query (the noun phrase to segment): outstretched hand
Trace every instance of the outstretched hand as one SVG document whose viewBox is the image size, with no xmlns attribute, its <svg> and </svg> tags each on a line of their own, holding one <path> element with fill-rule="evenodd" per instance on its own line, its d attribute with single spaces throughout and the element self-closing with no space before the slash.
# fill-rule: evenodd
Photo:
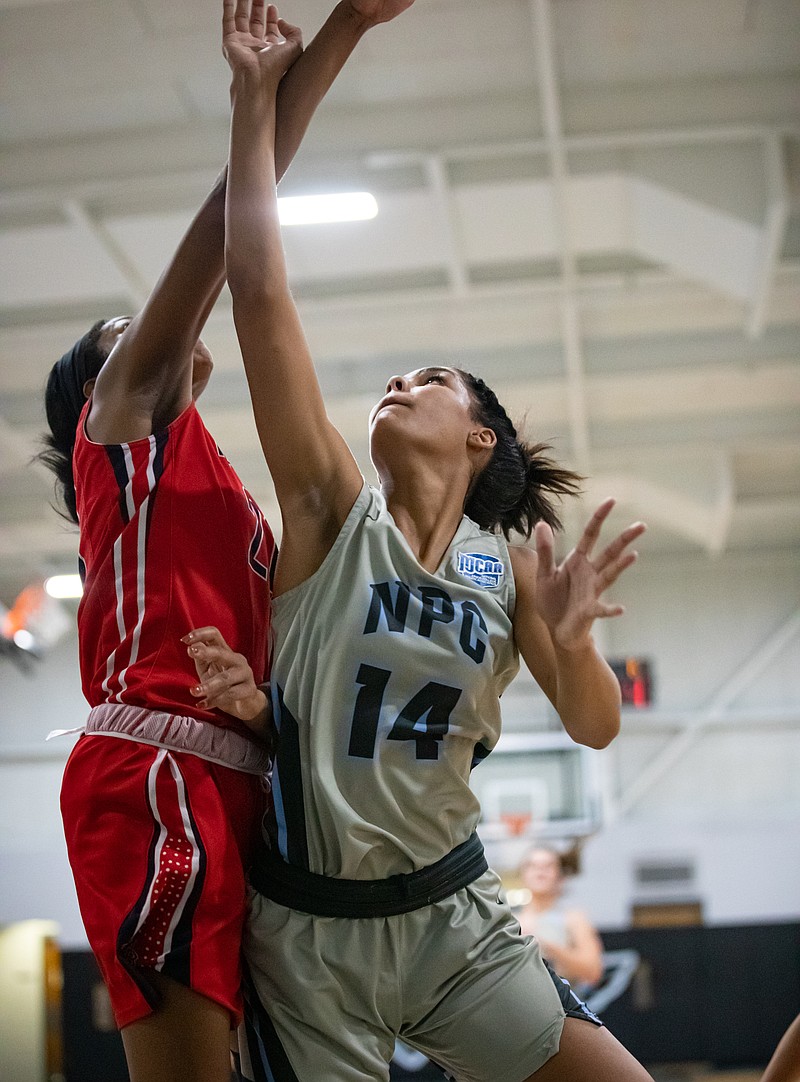
<svg viewBox="0 0 800 1082">
<path fill-rule="evenodd" d="M 578 543 L 559 566 L 555 564 L 553 533 L 547 524 L 539 522 L 534 530 L 538 561 L 536 588 L 537 608 L 557 646 L 570 650 L 580 648 L 588 643 L 591 627 L 595 619 L 618 616 L 624 612 L 623 606 L 605 603 L 601 596 L 637 558 L 637 553 L 629 549 L 630 544 L 645 531 L 646 527 L 641 521 L 630 525 L 593 560 L 592 552 L 598 540 L 602 525 L 616 502 L 610 498 L 602 503 L 591 517 Z"/>
<path fill-rule="evenodd" d="M 191 693 L 197 701 L 199 706 L 205 709 L 219 709 L 239 719 L 261 734 L 266 730 L 269 717 L 269 706 L 265 693 L 256 685 L 251 667 L 244 656 L 232 650 L 218 629 L 212 626 L 193 630 L 181 639 L 187 646 L 188 653 L 195 665 L 200 683 L 190 688 Z"/>
<path fill-rule="evenodd" d="M 351 8 L 358 16 L 373 25 L 390 21 L 413 5 L 414 0 L 348 0 Z"/>
<path fill-rule="evenodd" d="M 275 86 L 302 52 L 302 35 L 300 30 L 279 18 L 276 4 L 265 4 L 263 0 L 223 0 L 222 37 L 222 51 L 233 72 L 250 72 L 262 78 L 273 78 Z"/>
</svg>

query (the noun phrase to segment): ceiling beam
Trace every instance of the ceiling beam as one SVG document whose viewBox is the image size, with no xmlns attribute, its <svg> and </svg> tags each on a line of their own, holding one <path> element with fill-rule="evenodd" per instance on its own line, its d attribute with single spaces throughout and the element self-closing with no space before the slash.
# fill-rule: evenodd
<svg viewBox="0 0 800 1082">
<path fill-rule="evenodd" d="M 764 331 L 775 272 L 782 253 L 791 207 L 783 140 L 773 133 L 764 140 L 764 164 L 767 192 L 767 209 L 752 290 L 752 298 L 746 318 L 746 331 L 751 338 L 759 338 Z"/>
<path fill-rule="evenodd" d="M 591 464 L 588 411 L 585 386 L 585 372 L 578 300 L 578 275 L 577 262 L 570 230 L 568 199 L 568 164 L 561 115 L 555 56 L 550 0 L 530 0 L 543 120 L 552 181 L 554 210 L 560 250 L 561 281 L 560 314 L 567 384 L 569 421 L 575 461 L 580 470 L 589 471 Z"/>
<path fill-rule="evenodd" d="M 438 209 L 441 221 L 448 276 L 453 293 L 458 297 L 464 297 L 469 290 L 469 282 L 467 270 L 460 244 L 456 211 L 450 187 L 445 163 L 441 155 L 426 155 L 424 161 L 424 166 L 427 179 Z"/>
<path fill-rule="evenodd" d="M 69 199 L 64 202 L 63 207 L 65 215 L 72 224 L 91 235 L 98 243 L 119 272 L 125 283 L 133 307 L 136 311 L 143 306 L 149 295 L 151 287 L 102 221 L 91 216 L 79 200 Z"/>
<path fill-rule="evenodd" d="M 139 210 L 151 197 L 156 208 L 162 208 L 164 197 L 172 200 L 184 190 L 191 193 L 186 206 L 195 206 L 199 192 L 208 190 L 220 169 L 215 157 L 208 165 L 195 168 L 171 168 L 134 176 L 107 175 L 101 178 L 75 178 L 46 184 L 34 183 L 16 189 L 9 181 L 0 196 L 0 213 L 11 215 L 39 207 L 51 211 L 62 206 L 65 200 L 74 199 L 87 204 L 105 199 L 130 200 Z M 689 147 L 709 144 L 764 143 L 771 139 L 800 138 L 800 125 L 795 121 L 786 120 L 775 124 L 740 124 L 561 135 L 564 151 L 607 151 L 653 147 Z M 548 137 L 441 147 L 435 153 L 445 163 L 479 161 L 548 154 L 551 146 Z M 422 149 L 404 148 L 366 154 L 364 162 L 368 169 L 387 170 L 421 164 L 430 154 Z M 103 144 L 103 138 L 84 140 L 87 145 Z M 40 177 L 49 173 L 43 166 L 36 171 Z M 81 154 L 80 143 L 74 143 L 76 153 Z M 161 154 L 159 161 L 168 162 L 169 158 Z M 59 156 L 63 156 L 63 147 L 58 147 Z"/>
<path fill-rule="evenodd" d="M 611 823 L 629 814 L 646 796 L 671 768 L 675 766 L 706 732 L 710 726 L 723 718 L 740 694 L 753 684 L 769 665 L 800 632 L 800 608 L 780 625 L 742 665 L 721 686 L 698 716 L 694 723 L 667 743 L 611 806 Z"/>
</svg>

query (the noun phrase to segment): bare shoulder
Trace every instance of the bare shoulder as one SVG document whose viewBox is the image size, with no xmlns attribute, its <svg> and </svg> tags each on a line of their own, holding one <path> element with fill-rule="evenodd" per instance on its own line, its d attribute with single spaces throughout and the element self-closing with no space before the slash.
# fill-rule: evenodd
<svg viewBox="0 0 800 1082">
<path fill-rule="evenodd" d="M 583 910 L 579 908 L 571 908 L 565 911 L 565 923 L 572 932 L 587 931 L 593 934 L 595 931 L 594 926 L 587 913 Z"/>
<path fill-rule="evenodd" d="M 515 578 L 527 578 L 535 576 L 538 565 L 538 557 L 536 552 L 533 548 L 523 545 L 509 545 L 508 550 Z"/>
<path fill-rule="evenodd" d="M 585 911 L 578 907 L 569 907 L 564 912 L 564 920 L 571 921 L 588 923 L 588 917 Z"/>
<path fill-rule="evenodd" d="M 529 547 L 521 545 L 512 546 L 508 548 L 518 601 L 524 602 L 528 600 L 533 602 L 535 598 L 535 588 L 538 565 L 538 557 L 536 551 Z"/>
</svg>

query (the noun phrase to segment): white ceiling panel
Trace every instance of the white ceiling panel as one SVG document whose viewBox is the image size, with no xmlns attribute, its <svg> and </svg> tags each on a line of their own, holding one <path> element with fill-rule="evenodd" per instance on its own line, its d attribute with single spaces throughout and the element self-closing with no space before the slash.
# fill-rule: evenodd
<svg viewBox="0 0 800 1082">
<path fill-rule="evenodd" d="M 563 0 L 553 5 L 561 69 L 565 83 L 628 82 L 667 80 L 784 70 L 796 66 L 795 44 L 800 34 L 800 6 L 793 0 L 763 0 L 751 5 L 742 0 L 638 0 Z"/>
<path fill-rule="evenodd" d="M 97 240 L 77 226 L 53 226 L 18 230 L 9 230 L 0 234 L 0 295 L 7 306 L 36 306 L 49 303 L 63 303 L 88 298 L 117 296 L 126 289 L 125 281 L 106 252 Z"/>
<path fill-rule="evenodd" d="M 105 87 L 79 93 L 70 92 L 62 97 L 57 111 L 53 111 L 52 102 L 36 98 L 22 108 L 18 101 L 0 104 L 0 123 L 4 133 L 3 140 L 9 143 L 19 143 L 29 139 L 61 141 L 71 135 L 88 136 L 116 132 L 120 127 L 151 126 L 176 123 L 186 119 L 187 112 L 186 105 L 173 86 L 124 89 L 111 95 Z"/>
<path fill-rule="evenodd" d="M 430 363 L 458 364 L 485 376 L 532 435 L 549 439 L 570 463 L 576 447 L 594 485 L 617 484 L 626 515 L 651 517 L 650 550 L 706 552 L 800 544 L 800 275 L 795 235 L 800 207 L 800 7 L 795 0 L 486 0 L 417 0 L 411 12 L 367 34 L 316 117 L 283 193 L 371 188 L 381 211 L 372 223 L 285 229 L 290 276 L 332 414 L 368 472 L 365 416 L 390 375 Z M 96 318 L 127 312 L 154 282 L 223 161 L 227 143 L 229 76 L 218 45 L 220 3 L 165 4 L 159 0 L 0 0 L 0 601 L 8 602 L 30 576 L 74 561 L 75 539 L 49 510 L 50 480 L 28 465 L 42 422 L 41 389 L 51 364 Z M 204 331 L 217 368 L 201 407 L 213 430 L 257 496 L 275 511 L 252 421 L 226 292 Z M 334 0 L 296 0 L 288 14 L 312 38 Z M 547 36 L 536 38 L 533 15 L 540 6 L 551 15 Z M 553 79 L 535 61 L 543 46 L 553 51 Z"/>
</svg>

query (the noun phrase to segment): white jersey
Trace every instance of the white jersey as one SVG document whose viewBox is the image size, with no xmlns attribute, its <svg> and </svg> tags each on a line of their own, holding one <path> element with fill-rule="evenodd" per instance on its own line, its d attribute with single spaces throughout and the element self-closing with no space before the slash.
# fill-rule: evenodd
<svg viewBox="0 0 800 1082">
<path fill-rule="evenodd" d="M 355 879 L 379 879 L 429 866 L 471 835 L 479 818 L 479 805 L 469 786 L 470 771 L 496 744 L 500 731 L 499 697 L 520 666 L 511 628 L 516 591 L 506 541 L 464 517 L 437 571 L 424 570 L 390 515 L 382 495 L 365 484 L 322 566 L 307 580 L 273 600 L 272 622 L 274 645 L 271 681 L 278 739 L 273 781 L 274 808 L 267 818 L 267 832 L 284 859 L 318 874 Z"/>
</svg>

